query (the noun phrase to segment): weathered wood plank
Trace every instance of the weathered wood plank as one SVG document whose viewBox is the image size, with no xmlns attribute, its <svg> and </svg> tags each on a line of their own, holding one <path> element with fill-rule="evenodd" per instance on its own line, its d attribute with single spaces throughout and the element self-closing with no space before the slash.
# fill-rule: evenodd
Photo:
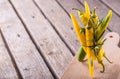
<svg viewBox="0 0 120 79">
<path fill-rule="evenodd" d="M 1 15 L 0 17 L 1 31 L 4 37 L 7 44 L 8 45 L 12 55 L 13 56 L 15 61 L 16 61 L 16 65 L 17 65 L 21 74 L 23 78 L 24 79 L 53 79 L 53 78 L 51 74 L 43 60 L 39 53 L 36 49 L 36 48 L 30 39 L 30 38 L 24 28 L 22 24 L 16 15 L 8 1 L 9 0 L 0 0 L 0 4 L 2 7 L 0 9 L 0 15 Z"/>
<path fill-rule="evenodd" d="M 43 12 L 47 18 L 48 19 L 51 21 L 54 26 L 54 27 L 59 33 L 64 40 L 68 46 L 73 52 L 73 53 L 77 52 L 77 49 L 78 51 L 80 45 L 74 31 L 73 30 L 73 26 L 71 21 L 69 17 L 63 9 L 59 6 L 55 0 L 32 0 L 36 2 L 39 7 Z"/>
<path fill-rule="evenodd" d="M 107 13 L 110 9 L 103 4 L 98 0 L 87 0 L 87 2 L 88 2 L 91 9 L 93 10 L 94 7 L 97 7 L 98 9 L 97 14 L 99 15 L 97 16 L 102 16 L 100 18 L 104 17 L 108 14 Z M 120 22 L 120 19 L 113 11 L 113 15 L 109 25 L 109 27 L 111 30 L 116 32 L 120 34 L 119 28 L 120 24 L 119 20 Z M 78 0 L 81 1 L 82 3 L 85 1 L 82 0 Z"/>
<path fill-rule="evenodd" d="M 119 14 L 120 17 L 120 6 L 119 8 L 120 4 L 120 0 L 101 0 L 101 1 L 111 8 L 118 14 Z"/>
<path fill-rule="evenodd" d="M 0 35 L 0 79 L 18 79 L 18 77 L 16 71 L 14 67 L 11 59 L 9 55 L 5 45 L 2 39 L 1 34 Z"/>
<path fill-rule="evenodd" d="M 12 3 L 17 11 L 19 15 L 22 19 L 26 26 L 26 27 L 30 33 L 33 38 L 35 42 L 38 47 L 39 51 L 40 49 L 42 54 L 43 55 L 50 66 L 51 68 L 54 72 L 58 78 L 60 78 L 65 69 L 72 58 L 72 55 L 70 51 L 69 50 L 62 41 L 57 34 L 49 23 L 44 17 L 37 7 L 36 7 L 32 1 L 33 0 L 22 0 L 24 1 L 19 0 L 15 1 L 17 0 L 11 0 Z"/>
</svg>

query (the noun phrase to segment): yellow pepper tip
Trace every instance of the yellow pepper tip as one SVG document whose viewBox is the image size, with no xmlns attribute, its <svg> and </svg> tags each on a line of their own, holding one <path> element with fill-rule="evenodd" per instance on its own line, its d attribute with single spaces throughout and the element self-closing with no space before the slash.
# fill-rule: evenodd
<svg viewBox="0 0 120 79">
<path fill-rule="evenodd" d="M 70 17 L 73 17 L 75 15 L 72 13 L 70 13 Z"/>
<path fill-rule="evenodd" d="M 112 17 L 112 10 L 109 11 L 109 12 Z"/>
<path fill-rule="evenodd" d="M 86 17 L 90 18 L 90 11 L 89 6 L 86 0 L 84 3 L 85 7 L 86 15 Z"/>
</svg>

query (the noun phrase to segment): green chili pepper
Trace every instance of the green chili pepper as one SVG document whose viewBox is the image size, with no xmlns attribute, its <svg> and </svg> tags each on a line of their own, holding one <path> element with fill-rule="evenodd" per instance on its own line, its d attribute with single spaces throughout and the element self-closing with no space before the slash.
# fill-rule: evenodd
<svg viewBox="0 0 120 79">
<path fill-rule="evenodd" d="M 84 47 L 80 47 L 79 51 L 78 52 L 78 60 L 81 62 L 85 62 L 87 60 L 85 58 L 86 54 L 83 48 Z"/>
<path fill-rule="evenodd" d="M 100 25 L 100 27 L 99 25 L 96 31 L 96 33 L 97 37 L 96 35 L 97 40 L 99 40 L 107 28 L 109 22 L 112 16 L 112 11 L 110 10 L 106 17 L 105 17 Z"/>
</svg>

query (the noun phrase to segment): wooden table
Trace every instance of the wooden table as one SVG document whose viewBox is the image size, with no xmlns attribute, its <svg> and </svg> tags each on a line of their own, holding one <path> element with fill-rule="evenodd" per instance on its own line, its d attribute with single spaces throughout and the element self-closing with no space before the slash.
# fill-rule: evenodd
<svg viewBox="0 0 120 79">
<path fill-rule="evenodd" d="M 76 12 L 71 10 L 71 8 L 75 7 L 84 10 L 83 3 L 84 0 L 0 0 L 0 53 L 0 79 L 57 79 L 61 77 L 64 71 L 73 57 L 76 53 L 80 46 L 72 25 L 69 15 L 71 12 L 76 14 Z M 101 16 L 100 18 L 104 17 L 111 8 L 113 11 L 113 17 L 111 21 L 108 29 L 106 32 L 114 31 L 120 34 L 120 10 L 119 6 L 120 4 L 120 0 L 87 0 L 92 10 L 94 6 L 98 7 L 98 15 Z"/>
</svg>

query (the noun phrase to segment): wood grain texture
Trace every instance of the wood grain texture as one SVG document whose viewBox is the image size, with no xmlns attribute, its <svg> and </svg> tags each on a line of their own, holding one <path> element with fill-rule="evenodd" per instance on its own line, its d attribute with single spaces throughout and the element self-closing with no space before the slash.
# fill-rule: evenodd
<svg viewBox="0 0 120 79">
<path fill-rule="evenodd" d="M 1 34 L 0 35 L 0 79 L 18 79 L 18 77 L 16 71 L 14 67 L 11 59 L 5 45 L 2 39 Z"/>
<path fill-rule="evenodd" d="M 52 75 L 51 74 L 43 60 L 36 48 L 30 39 L 30 38 L 24 28 L 20 21 L 16 15 L 8 1 L 9 0 L 0 0 L 0 6 L 3 6 L 0 9 L 0 13 L 1 17 L 0 21 L 1 27 L 1 31 L 4 37 L 7 44 L 8 45 L 12 55 L 14 57 L 14 61 L 15 60 L 18 67 L 23 78 L 24 79 L 53 79 Z"/>
<path fill-rule="evenodd" d="M 100 0 L 112 9 L 118 14 L 119 14 L 120 17 L 120 6 L 119 8 L 120 4 L 120 0 Z"/>
<path fill-rule="evenodd" d="M 78 52 L 77 51 L 77 48 L 78 50 L 80 45 L 79 43 L 76 35 L 74 31 L 73 30 L 73 26 L 71 21 L 69 17 L 63 9 L 59 6 L 55 0 L 34 0 L 38 5 L 40 8 L 44 13 L 47 18 L 51 21 L 55 28 L 59 33 L 69 47 L 73 52 L 74 53 Z"/>
<path fill-rule="evenodd" d="M 118 34 L 113 32 L 111 33 L 109 33 L 104 37 L 107 38 L 106 42 L 105 42 L 103 47 L 104 47 L 106 54 L 111 61 L 112 59 L 113 64 L 108 63 L 106 60 L 104 61 L 105 65 L 105 69 L 106 69 L 104 73 L 100 73 L 100 67 L 98 67 L 98 65 L 95 61 L 95 67 L 94 78 L 90 78 L 89 75 L 89 71 L 87 62 L 83 63 L 79 62 L 77 59 L 77 54 L 70 64 L 66 70 L 64 74 L 61 79 L 120 79 L 120 61 L 119 63 L 120 57 L 120 49 L 117 45 L 119 42 L 119 38 L 120 38 Z"/>
<path fill-rule="evenodd" d="M 92 11 L 94 7 L 95 7 L 99 8 L 97 10 L 98 17 L 99 15 L 101 19 L 102 18 L 106 16 L 108 11 L 111 10 L 103 4 L 98 0 L 87 0 L 88 3 Z M 113 11 L 113 15 L 109 25 L 109 27 L 111 30 L 116 32 L 120 34 L 120 32 L 118 28 L 119 28 L 120 24 L 119 20 L 120 22 L 120 19 Z M 78 0 L 83 3 L 85 2 L 83 0 Z"/>
<path fill-rule="evenodd" d="M 15 1 L 17 0 L 11 0 L 11 1 L 13 4 L 18 13 L 24 22 L 26 26 L 26 27 L 30 33 L 39 49 L 40 50 L 42 55 L 43 55 L 50 66 L 50 67 L 58 78 L 60 78 L 66 67 L 71 60 L 73 56 L 72 55 L 68 48 L 65 45 L 54 30 L 47 20 L 46 20 L 42 14 L 34 4 L 32 1 L 33 0 L 22 0 L 24 1 L 19 0 Z"/>
</svg>

